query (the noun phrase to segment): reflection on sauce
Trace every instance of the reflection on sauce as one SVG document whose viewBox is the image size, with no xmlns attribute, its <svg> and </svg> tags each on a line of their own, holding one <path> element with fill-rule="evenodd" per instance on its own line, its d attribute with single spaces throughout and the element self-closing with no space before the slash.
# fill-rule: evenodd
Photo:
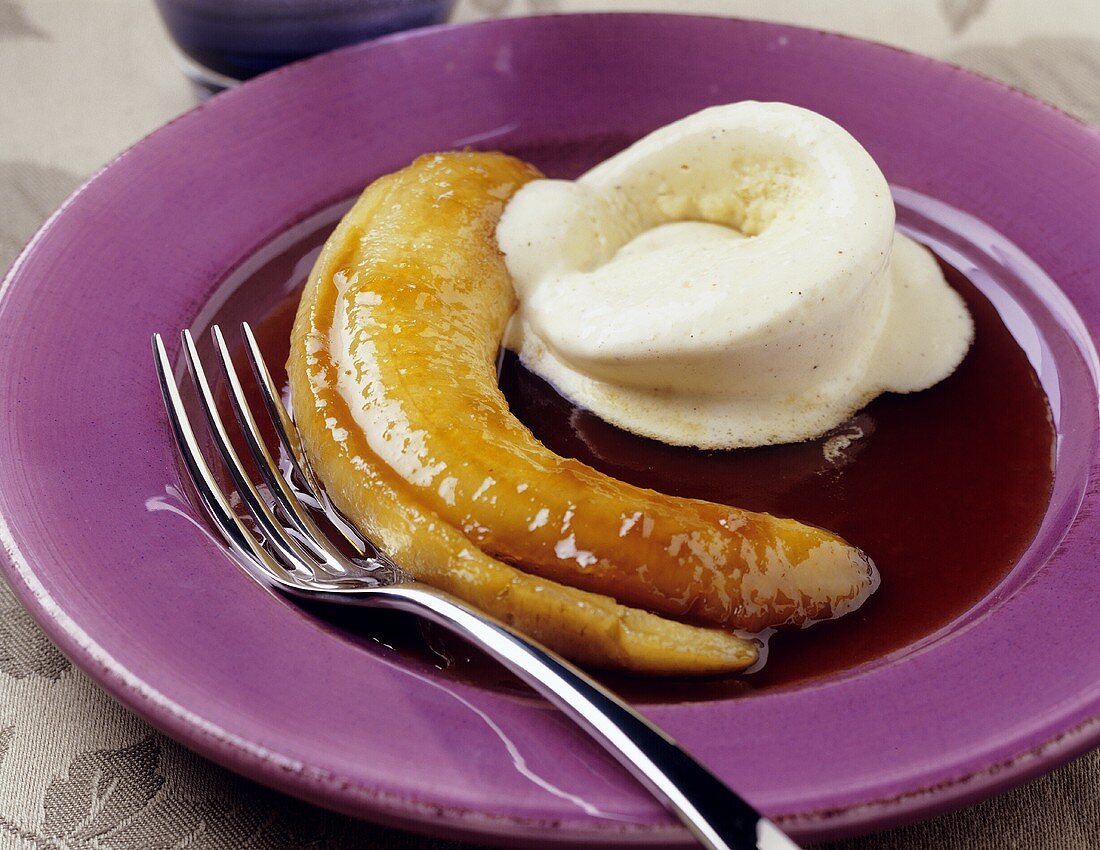
<svg viewBox="0 0 1100 850">
<path fill-rule="evenodd" d="M 773 636 L 767 667 L 749 676 L 698 681 L 600 675 L 607 683 L 634 701 L 677 701 L 723 698 L 781 687 L 847 670 L 908 646 L 957 618 L 993 589 L 1026 550 L 1044 516 L 1053 480 L 1054 431 L 1046 398 L 1027 359 L 988 300 L 957 270 L 943 265 L 949 283 L 964 296 L 976 324 L 975 343 L 956 373 L 932 389 L 912 395 L 883 395 L 826 437 L 800 444 L 715 452 L 673 447 L 628 434 L 571 405 L 508 354 L 502 358 L 501 385 L 515 414 L 552 450 L 628 482 L 680 496 L 694 497 L 795 518 L 833 530 L 871 555 L 882 573 L 882 587 L 862 609 L 839 620 Z M 251 321 L 275 378 L 282 382 L 290 331 L 307 265 L 302 259 L 319 248 L 336 221 L 320 223 L 248 277 L 215 318 L 226 326 L 245 318 Z M 403 614 L 317 608 L 315 614 L 350 639 L 393 647 L 405 663 L 446 667 L 447 675 L 509 690 L 522 689 L 501 667 L 460 642 Z M 571 177 L 623 147 L 630 139 L 608 136 L 580 150 L 572 143 L 510 151 L 556 176 Z M 258 322 L 256 304 L 276 305 Z"/>
</svg>

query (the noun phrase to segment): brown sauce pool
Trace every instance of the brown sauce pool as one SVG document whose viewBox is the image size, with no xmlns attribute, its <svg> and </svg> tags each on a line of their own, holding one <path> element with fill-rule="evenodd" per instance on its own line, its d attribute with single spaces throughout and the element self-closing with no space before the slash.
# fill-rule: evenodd
<svg viewBox="0 0 1100 850">
<path fill-rule="evenodd" d="M 1047 401 L 1034 370 L 988 300 L 956 270 L 940 262 L 949 282 L 965 299 L 977 326 L 974 345 L 954 374 L 928 391 L 908 395 L 884 394 L 823 438 L 796 444 L 717 452 L 677 448 L 627 434 L 564 400 L 508 355 L 500 380 L 515 414 L 554 452 L 576 458 L 624 481 L 676 495 L 703 499 L 794 518 L 836 532 L 871 555 L 883 576 L 880 588 L 863 607 L 848 616 L 799 631 L 779 632 L 771 638 L 768 664 L 746 680 L 754 690 L 788 684 L 849 669 L 902 648 L 948 624 L 986 595 L 1020 558 L 1037 532 L 1048 503 L 1053 479 L 1054 429 Z"/>
<path fill-rule="evenodd" d="M 767 665 L 758 673 L 705 680 L 652 680 L 604 673 L 600 678 L 628 698 L 645 702 L 679 702 L 750 694 L 845 671 L 911 645 L 964 614 L 1001 581 L 1031 543 L 1045 513 L 1054 478 L 1055 431 L 1046 398 L 1029 361 L 987 298 L 954 268 L 942 263 L 948 282 L 964 297 L 976 324 L 976 341 L 955 374 L 923 393 L 881 396 L 850 420 L 821 439 L 796 444 L 720 452 L 675 448 L 621 431 L 571 404 L 506 353 L 499 382 L 516 416 L 552 451 L 581 461 L 631 484 L 802 520 L 834 531 L 866 551 L 879 566 L 883 584 L 864 607 L 844 618 L 773 636 Z M 333 227 L 333 217 L 283 243 L 283 249 L 240 283 L 218 314 L 224 323 L 247 314 L 277 380 L 283 380 L 290 330 L 310 261 Z M 316 614 L 344 636 L 373 651 L 398 653 L 402 662 L 436 666 L 447 675 L 491 687 L 518 689 L 516 680 L 478 652 L 406 615 L 316 608 Z M 610 135 L 583 141 L 550 141 L 514 152 L 552 176 L 572 177 L 633 141 L 626 136 Z M 272 303 L 279 292 L 290 292 L 261 322 L 245 307 L 250 303 Z"/>
<path fill-rule="evenodd" d="M 1028 547 L 1045 513 L 1053 480 L 1054 429 L 1047 401 L 1033 368 L 991 304 L 960 272 L 941 262 L 949 283 L 965 298 L 976 324 L 975 343 L 956 373 L 930 390 L 912 395 L 882 395 L 846 423 L 820 439 L 792 445 L 725 451 L 705 451 L 673 447 L 626 433 L 569 403 L 507 353 L 502 360 L 500 384 L 515 414 L 548 448 L 638 486 L 790 517 L 833 530 L 868 553 L 880 568 L 882 587 L 860 610 L 840 619 L 772 637 L 768 664 L 759 672 L 745 676 L 705 680 L 646 679 L 603 673 L 602 680 L 635 701 L 676 701 L 721 698 L 786 686 L 850 669 L 910 645 L 962 615 L 996 586 Z M 316 613 L 350 638 L 378 645 L 487 686 L 515 689 L 517 684 L 495 664 L 454 639 L 422 628 L 409 617 L 372 614 L 365 625 L 352 614 L 320 609 Z M 279 292 L 301 284 L 307 265 L 299 261 L 323 242 L 332 226 L 328 224 L 303 238 L 254 273 L 244 285 L 252 291 Z M 299 289 L 295 288 L 268 316 L 253 325 L 276 379 L 281 381 Z"/>
</svg>

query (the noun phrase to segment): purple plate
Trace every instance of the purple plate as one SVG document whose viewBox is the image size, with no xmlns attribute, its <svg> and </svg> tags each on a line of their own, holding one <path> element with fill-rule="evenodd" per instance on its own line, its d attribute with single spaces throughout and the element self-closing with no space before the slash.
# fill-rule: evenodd
<svg viewBox="0 0 1100 850">
<path fill-rule="evenodd" d="M 1051 400 L 1059 435 L 1055 489 L 1044 524 L 1029 552 L 989 597 L 949 627 L 900 653 L 835 678 L 741 699 L 645 706 L 645 711 L 758 806 L 806 841 L 879 828 L 977 800 L 1049 769 L 1100 741 L 1100 633 L 1098 549 L 1096 336 L 1100 321 L 1100 136 L 1046 105 L 956 68 L 888 48 L 797 28 L 701 17 L 622 15 L 519 19 L 417 32 L 331 54 L 272 74 L 213 100 L 143 140 L 79 190 L 33 240 L 0 288 L 0 535 L 8 554 L 5 571 L 19 598 L 66 653 L 122 703 L 196 751 L 261 782 L 334 809 L 405 827 L 452 836 L 521 844 L 687 845 L 687 835 L 617 767 L 554 712 L 526 694 L 477 687 L 353 640 L 249 581 L 170 495 L 182 486 L 152 371 L 148 335 L 203 323 L 232 281 L 286 231 L 424 151 L 469 146 L 548 150 L 595 138 L 627 140 L 706 105 L 748 98 L 791 101 L 832 116 L 866 145 L 896 188 L 902 222 L 966 272 L 993 299 L 1035 365 Z"/>
</svg>

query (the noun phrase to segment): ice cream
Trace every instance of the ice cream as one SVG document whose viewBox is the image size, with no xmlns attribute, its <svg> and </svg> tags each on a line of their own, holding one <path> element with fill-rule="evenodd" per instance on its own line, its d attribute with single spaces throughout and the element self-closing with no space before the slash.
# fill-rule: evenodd
<svg viewBox="0 0 1100 850">
<path fill-rule="evenodd" d="M 726 448 L 805 440 L 829 430 L 881 392 L 923 390 L 951 374 L 966 353 L 974 331 L 962 298 L 949 288 L 929 252 L 895 230 L 894 207 L 886 180 L 868 153 L 841 127 L 819 114 L 787 104 L 743 102 L 708 109 L 659 129 L 574 181 L 540 180 L 525 185 L 508 204 L 496 233 L 520 302 L 505 342 L 525 364 L 577 404 L 628 430 L 673 444 Z"/>
</svg>

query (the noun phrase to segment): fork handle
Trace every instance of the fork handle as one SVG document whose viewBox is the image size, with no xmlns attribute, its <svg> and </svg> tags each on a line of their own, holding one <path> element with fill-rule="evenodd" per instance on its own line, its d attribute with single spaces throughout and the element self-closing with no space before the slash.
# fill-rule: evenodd
<svg viewBox="0 0 1100 850">
<path fill-rule="evenodd" d="M 703 846 L 712 850 L 798 850 L 797 845 L 669 737 L 623 701 L 556 653 L 444 592 L 420 584 L 402 584 L 350 592 L 319 594 L 325 599 L 339 604 L 358 604 L 402 610 L 418 614 L 460 636 L 484 650 L 567 715 L 621 763 L 671 811 L 676 814 Z M 311 592 L 310 599 L 317 599 L 319 593 Z"/>
</svg>

